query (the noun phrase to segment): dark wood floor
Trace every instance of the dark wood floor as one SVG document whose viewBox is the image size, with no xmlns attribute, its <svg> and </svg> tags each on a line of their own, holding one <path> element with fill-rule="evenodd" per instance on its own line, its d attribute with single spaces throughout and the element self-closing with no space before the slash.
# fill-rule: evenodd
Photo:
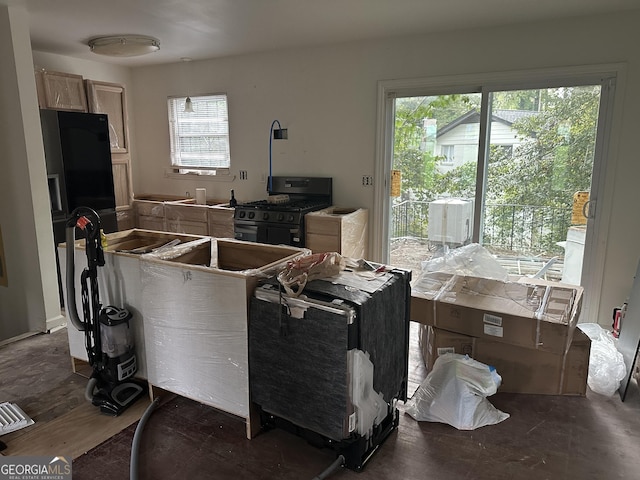
<svg viewBox="0 0 640 480">
<path fill-rule="evenodd" d="M 624 403 L 616 396 L 609 398 L 590 392 L 584 397 L 569 397 L 499 394 L 490 397 L 491 404 L 511 415 L 505 422 L 471 431 L 459 431 L 449 425 L 416 421 L 401 412 L 400 424 L 359 474 L 342 468 L 329 478 L 406 479 L 536 479 L 640 479 L 640 395 L 634 383 Z M 298 437 L 278 429 L 262 433 L 252 440 L 246 440 L 244 423 L 238 419 L 181 397 L 174 397 L 151 414 L 142 435 L 139 479 L 311 479 L 335 460 L 331 450 L 316 448 Z M 71 374 L 65 331 L 42 335 L 0 348 L 0 401 L 14 401 L 36 420 L 61 414 L 73 403 L 81 402 L 85 379 Z M 73 479 L 109 480 L 129 478 L 129 465 L 135 423 L 73 461 Z M 413 389 L 425 375 L 414 340 L 410 365 Z"/>
</svg>

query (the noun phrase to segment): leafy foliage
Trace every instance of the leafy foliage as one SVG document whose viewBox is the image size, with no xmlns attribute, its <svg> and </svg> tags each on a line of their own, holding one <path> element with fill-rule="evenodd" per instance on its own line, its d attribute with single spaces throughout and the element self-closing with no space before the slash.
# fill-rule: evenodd
<svg viewBox="0 0 640 480">
<path fill-rule="evenodd" d="M 485 225 L 490 224 L 486 237 L 491 240 L 491 234 L 530 237 L 524 242 L 530 244 L 543 241 L 548 245 L 554 245 L 565 236 L 572 199 L 575 192 L 589 190 L 594 156 L 600 92 L 600 86 L 580 86 L 580 87 L 498 92 L 492 93 L 492 106 L 494 110 L 515 110 L 533 112 L 518 119 L 511 125 L 522 142 L 512 152 L 494 145 L 490 146 L 485 197 L 485 203 L 490 204 L 548 207 L 547 212 L 567 211 L 562 226 L 556 231 L 542 226 L 548 219 L 523 208 L 517 212 L 512 208 L 511 214 L 485 212 Z M 396 121 L 393 168 L 402 171 L 402 194 L 398 201 L 409 200 L 426 202 L 445 196 L 471 198 L 475 197 L 476 175 L 476 161 L 468 162 L 447 171 L 438 167 L 443 158 L 435 154 L 435 127 L 440 128 L 479 106 L 480 94 L 402 98 L 396 101 Z M 518 231 L 517 225 L 525 225 L 525 221 L 534 224 L 532 232 Z"/>
</svg>

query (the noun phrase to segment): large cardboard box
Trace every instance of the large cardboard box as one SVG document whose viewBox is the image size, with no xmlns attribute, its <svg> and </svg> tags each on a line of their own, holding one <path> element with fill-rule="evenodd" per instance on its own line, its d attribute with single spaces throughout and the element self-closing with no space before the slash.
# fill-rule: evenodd
<svg viewBox="0 0 640 480">
<path fill-rule="evenodd" d="M 449 331 L 463 334 L 477 338 L 560 354 L 568 351 L 581 309 L 583 287 L 524 279 L 520 281 L 503 281 L 477 277 L 453 275 L 436 272 L 427 276 L 432 281 L 425 283 L 423 274 L 420 289 L 412 288 L 411 319 L 415 321 Z"/>
<path fill-rule="evenodd" d="M 430 371 L 438 356 L 447 353 L 465 354 L 481 362 L 495 367 L 502 378 L 500 392 L 558 395 L 585 395 L 586 391 L 591 339 L 578 328 L 575 332 L 567 354 L 558 354 L 497 342 L 439 329 L 433 326 L 421 325 L 420 342 L 425 363 Z"/>
</svg>

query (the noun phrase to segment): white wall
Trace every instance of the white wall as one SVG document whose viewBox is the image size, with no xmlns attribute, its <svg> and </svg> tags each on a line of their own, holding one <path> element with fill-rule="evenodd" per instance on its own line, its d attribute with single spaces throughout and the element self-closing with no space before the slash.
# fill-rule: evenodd
<svg viewBox="0 0 640 480">
<path fill-rule="evenodd" d="M 3 65 L 0 69 L 0 132 L 1 169 L 0 180 L 0 218 L 6 263 L 7 286 L 0 286 L 0 341 L 34 332 L 44 331 L 48 322 L 62 321 L 57 292 L 57 282 L 52 229 L 41 132 L 35 89 L 29 33 L 28 14 L 21 8 L 0 6 L 0 56 Z"/>
<path fill-rule="evenodd" d="M 602 302 L 597 319 L 604 324 L 609 323 L 611 309 L 621 303 L 628 294 L 639 256 L 640 221 L 628 213 L 628 208 L 639 204 L 637 181 L 640 173 L 635 136 L 640 127 L 640 118 L 636 113 L 640 106 L 640 66 L 638 48 L 640 41 L 640 12 L 628 12 L 620 15 L 605 15 L 481 30 L 472 30 L 307 49 L 298 49 L 196 62 L 192 62 L 186 75 L 184 64 L 138 68 L 133 71 L 133 92 L 137 150 L 133 166 L 135 192 L 184 194 L 198 186 L 206 186 L 209 197 L 226 198 L 231 187 L 241 202 L 265 197 L 265 186 L 258 181 L 268 166 L 268 139 L 270 123 L 277 118 L 289 132 L 289 141 L 274 143 L 274 175 L 329 175 L 335 179 L 334 204 L 368 207 L 373 216 L 380 214 L 373 202 L 373 188 L 361 186 L 361 176 L 375 172 L 376 118 L 376 90 L 378 81 L 405 78 L 431 77 L 623 62 L 627 64 L 627 78 L 619 79 L 617 89 L 622 93 L 609 153 L 606 193 L 612 201 L 599 207 L 599 212 L 606 216 L 604 228 L 608 232 L 598 246 L 607 250 L 602 291 Z M 167 95 L 225 92 L 229 95 L 232 167 L 234 172 L 248 170 L 249 180 L 229 183 L 171 179 L 163 175 L 169 161 L 166 103 Z"/>
<path fill-rule="evenodd" d="M 269 130 L 274 119 L 278 119 L 283 127 L 288 129 L 288 141 L 273 141 L 273 175 L 308 175 L 333 177 L 336 202 L 345 205 L 359 206 L 370 204 L 373 198 L 373 189 L 360 187 L 362 175 L 373 175 L 375 119 L 375 78 L 353 66 L 354 56 L 361 47 L 349 47 L 349 54 L 336 55 L 334 49 L 309 50 L 246 56 L 134 70 L 134 110 L 137 146 L 138 150 L 133 170 L 135 193 L 165 192 L 181 195 L 189 190 L 192 194 L 196 186 L 205 186 L 209 197 L 228 198 L 230 188 L 234 188 L 239 202 L 266 198 L 266 183 L 260 183 L 262 174 L 268 174 L 269 146 Z M 229 101 L 230 143 L 233 173 L 237 175 L 239 170 L 248 170 L 248 180 L 229 183 L 164 178 L 164 168 L 169 165 L 169 148 L 166 99 L 170 95 L 227 92 Z"/>
<path fill-rule="evenodd" d="M 29 36 L 29 16 L 23 8 L 0 6 L 0 58 L 3 66 L 0 70 L 0 115 L 2 127 L 0 131 L 1 166 L 0 183 L 0 226 L 2 230 L 8 280 L 8 287 L 0 286 L 0 341 L 42 331 L 63 323 L 65 319 L 60 311 L 56 265 L 44 155 L 33 67 L 70 73 L 78 73 L 92 79 L 128 84 L 130 80 L 130 69 L 96 62 L 88 62 L 57 55 L 32 52 Z"/>
</svg>

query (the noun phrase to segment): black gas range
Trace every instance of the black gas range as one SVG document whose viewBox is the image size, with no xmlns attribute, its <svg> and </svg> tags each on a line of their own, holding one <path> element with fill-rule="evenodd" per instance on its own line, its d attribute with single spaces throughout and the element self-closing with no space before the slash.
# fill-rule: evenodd
<svg viewBox="0 0 640 480">
<path fill-rule="evenodd" d="M 332 178 L 326 177 L 271 177 L 269 193 L 269 199 L 240 204 L 235 207 L 234 220 L 234 234 L 236 239 L 269 244 L 281 244 L 300 247 L 305 247 L 305 236 L 304 217 L 307 213 L 329 207 L 332 203 Z"/>
</svg>

